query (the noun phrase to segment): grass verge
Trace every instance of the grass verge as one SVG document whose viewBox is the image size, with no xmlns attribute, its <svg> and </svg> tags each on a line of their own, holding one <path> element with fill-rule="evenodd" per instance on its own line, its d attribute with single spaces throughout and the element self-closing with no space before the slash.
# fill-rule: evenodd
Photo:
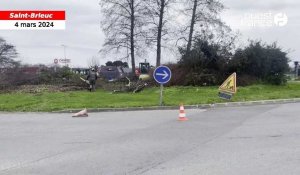
<svg viewBox="0 0 300 175">
<path fill-rule="evenodd" d="M 61 92 L 54 93 L 46 92 L 36 94 L 20 93 L 0 94 L 0 111 L 13 111 L 34 112 L 41 111 L 48 112 L 66 109 L 97 108 L 111 108 L 134 107 L 138 107 L 157 106 L 159 101 L 159 88 L 149 88 L 138 94 L 124 93 L 113 94 L 109 92 L 101 90 L 97 90 L 97 92 L 92 93 L 85 91 Z M 182 102 L 186 105 L 226 102 L 217 96 L 218 92 L 218 87 L 169 87 L 164 89 L 164 104 L 167 106 L 178 105 Z M 285 86 L 256 85 L 245 87 L 238 87 L 238 93 L 233 97 L 232 102 L 241 101 L 266 100 L 273 99 L 277 99 L 300 98 L 300 83 L 289 83 Z"/>
</svg>

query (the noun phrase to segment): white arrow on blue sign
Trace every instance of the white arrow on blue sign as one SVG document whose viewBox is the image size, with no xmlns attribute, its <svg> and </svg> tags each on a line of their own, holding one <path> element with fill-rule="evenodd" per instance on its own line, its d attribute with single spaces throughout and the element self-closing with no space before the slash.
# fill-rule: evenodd
<svg viewBox="0 0 300 175">
<path fill-rule="evenodd" d="M 158 82 L 160 84 L 165 84 L 169 82 L 171 78 L 171 74 L 172 74 L 170 69 L 166 66 L 160 66 L 156 68 L 153 74 L 153 76 L 157 83 Z"/>
</svg>

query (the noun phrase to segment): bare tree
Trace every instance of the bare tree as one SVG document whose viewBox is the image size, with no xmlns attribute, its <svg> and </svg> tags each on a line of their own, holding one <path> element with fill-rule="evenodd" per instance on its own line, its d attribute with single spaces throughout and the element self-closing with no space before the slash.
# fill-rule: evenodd
<svg viewBox="0 0 300 175">
<path fill-rule="evenodd" d="M 149 29 L 148 27 L 147 43 L 151 45 L 151 44 L 155 43 L 156 45 L 156 66 L 160 66 L 161 64 L 162 43 L 163 37 L 167 35 L 169 31 L 166 27 L 166 25 L 168 21 L 167 13 L 170 8 L 172 3 L 176 1 L 174 0 L 148 0 L 145 7 L 147 16 L 144 17 L 148 18 L 148 24 L 150 24 Z"/>
<path fill-rule="evenodd" d="M 142 29 L 146 26 L 143 18 L 144 8 L 143 3 L 147 0 L 102 0 L 101 2 L 102 12 L 104 16 L 102 22 L 102 29 L 106 35 L 106 39 L 102 51 L 109 52 L 114 50 L 118 52 L 126 50 L 127 51 L 125 57 L 119 59 L 121 60 L 124 58 L 131 58 L 131 64 L 133 74 L 135 71 L 135 55 L 141 55 L 145 40 L 145 30 Z"/>
<path fill-rule="evenodd" d="M 20 63 L 14 60 L 18 55 L 17 52 L 15 48 L 16 47 L 12 45 L 7 43 L 5 40 L 0 37 L 0 68 L 14 67 L 15 66 L 19 64 Z"/>
<path fill-rule="evenodd" d="M 204 35 L 216 35 L 221 34 L 221 35 L 231 31 L 229 27 L 225 25 L 219 17 L 220 12 L 224 9 L 224 5 L 220 2 L 217 0 L 186 0 L 185 3 L 188 7 L 184 10 L 184 15 L 189 16 L 190 18 L 190 22 L 185 28 L 183 31 L 189 31 L 188 34 L 188 38 L 183 37 L 187 42 L 186 50 L 186 54 L 189 54 L 191 50 L 193 40 L 194 40 L 195 36 Z"/>
</svg>

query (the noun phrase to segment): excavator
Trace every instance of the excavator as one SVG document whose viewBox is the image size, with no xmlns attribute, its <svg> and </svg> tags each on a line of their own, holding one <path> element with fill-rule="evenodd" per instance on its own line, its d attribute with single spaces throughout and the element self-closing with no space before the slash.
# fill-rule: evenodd
<svg viewBox="0 0 300 175">
<path fill-rule="evenodd" d="M 145 80 L 143 81 L 149 80 L 151 75 L 150 74 L 151 67 L 149 61 L 148 63 L 146 59 L 145 62 L 143 62 L 139 63 L 139 67 L 140 68 L 136 69 L 136 75 L 138 76 L 139 80 Z"/>
</svg>

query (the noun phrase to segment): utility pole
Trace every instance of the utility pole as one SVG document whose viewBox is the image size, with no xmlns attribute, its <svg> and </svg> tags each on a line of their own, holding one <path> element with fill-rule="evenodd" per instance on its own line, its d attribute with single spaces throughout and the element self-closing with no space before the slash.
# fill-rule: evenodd
<svg viewBox="0 0 300 175">
<path fill-rule="evenodd" d="M 297 61 L 294 62 L 295 66 L 295 79 L 297 79 L 299 74 L 298 75 L 299 71 L 299 62 Z"/>
</svg>

